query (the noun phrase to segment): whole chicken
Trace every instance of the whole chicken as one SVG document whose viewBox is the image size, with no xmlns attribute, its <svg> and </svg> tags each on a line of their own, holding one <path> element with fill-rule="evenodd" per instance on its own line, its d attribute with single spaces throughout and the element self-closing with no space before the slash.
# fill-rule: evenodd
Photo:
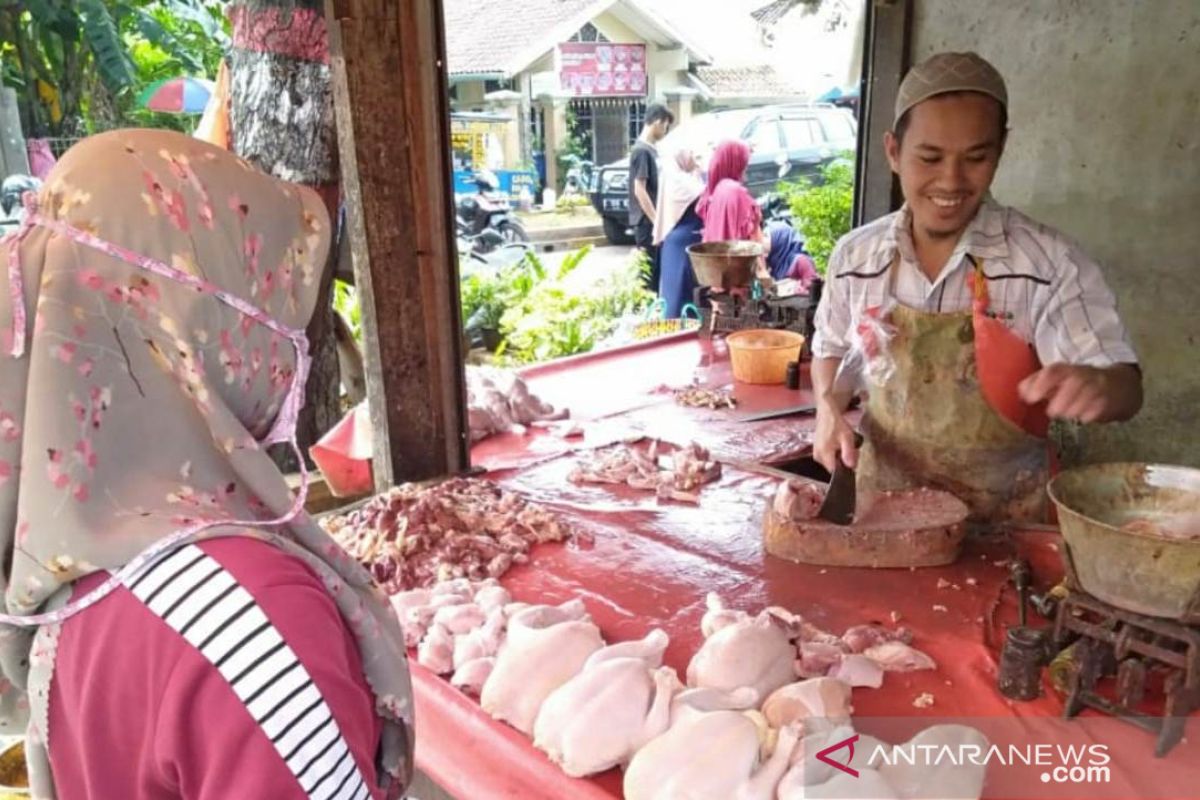
<svg viewBox="0 0 1200 800">
<path fill-rule="evenodd" d="M 882 800 L 897 796 L 891 786 L 878 774 L 866 776 L 866 772 L 873 772 L 884 763 L 883 753 L 890 753 L 891 746 L 869 735 L 857 735 L 850 723 L 842 722 L 809 720 L 802 739 L 792 752 L 789 769 L 781 781 L 777 791 L 777 800 L 807 800 L 814 797 L 839 798 L 852 798 L 864 800 Z M 843 784 L 838 776 L 852 777 L 817 757 L 818 753 L 856 737 L 852 754 L 848 745 L 826 753 L 830 760 L 846 764 L 859 771 L 864 778 L 862 784 Z"/>
<path fill-rule="evenodd" d="M 672 696 L 681 686 L 673 669 L 661 667 L 662 657 L 668 642 L 667 634 L 656 629 L 642 640 L 609 646 L 592 654 L 581 671 L 547 697 L 538 714 L 534 727 L 534 745 L 541 749 L 570 776 L 580 777 L 596 773 L 627 762 L 645 743 L 665 731 L 669 723 Z"/>
<path fill-rule="evenodd" d="M 591 621 L 578 618 L 580 603 L 573 601 L 559 606 L 532 606 L 522 610 L 510 619 L 506 638 L 497 656 L 495 665 L 482 688 L 480 700 L 482 708 L 495 718 L 506 722 L 527 735 L 531 734 L 539 710 L 547 697 L 581 670 L 589 657 L 604 645 L 599 630 Z"/>
<path fill-rule="evenodd" d="M 720 628 L 707 638 L 688 666 L 687 681 L 689 686 L 730 690 L 747 687 L 757 690 L 759 702 L 776 689 L 793 681 L 796 676 L 794 664 L 796 653 L 787 631 L 774 613 L 765 611 L 755 617 L 739 620 Z"/>
<path fill-rule="evenodd" d="M 976 764 L 969 758 L 955 764 L 952 759 L 942 759 L 932 762 L 919 756 L 923 752 L 942 752 L 945 747 L 961 753 L 967 747 L 978 748 L 975 752 L 986 752 L 990 746 L 989 740 L 976 729 L 964 725 L 942 724 L 925 729 L 907 742 L 896 746 L 896 756 L 876 767 L 880 773 L 896 791 L 896 796 L 905 800 L 916 800 L 929 797 L 946 798 L 953 800 L 976 800 L 981 796 L 987 767 L 986 763 Z M 898 756 L 902 751 L 908 758 Z"/>
<path fill-rule="evenodd" d="M 777 786 L 787 769 L 791 752 L 799 740 L 799 729 L 794 726 L 786 727 L 779 733 L 774 751 L 765 761 L 761 761 L 760 727 L 747 713 L 723 710 L 690 714 L 638 751 L 626 770 L 623 787 L 625 800 L 773 800 Z"/>
</svg>

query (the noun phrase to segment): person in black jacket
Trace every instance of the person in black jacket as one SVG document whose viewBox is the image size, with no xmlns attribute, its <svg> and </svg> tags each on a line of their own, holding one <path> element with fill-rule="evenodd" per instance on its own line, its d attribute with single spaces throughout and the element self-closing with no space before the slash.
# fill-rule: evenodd
<svg viewBox="0 0 1200 800">
<path fill-rule="evenodd" d="M 654 103 L 647 108 L 642 132 L 630 151 L 629 194 L 629 221 L 634 230 L 635 244 L 647 254 L 651 263 L 651 274 L 647 276 L 647 287 L 656 292 L 659 284 L 658 248 L 653 244 L 653 227 L 655 218 L 658 187 L 658 175 L 656 143 L 666 135 L 674 121 L 674 116 L 665 105 Z"/>
</svg>

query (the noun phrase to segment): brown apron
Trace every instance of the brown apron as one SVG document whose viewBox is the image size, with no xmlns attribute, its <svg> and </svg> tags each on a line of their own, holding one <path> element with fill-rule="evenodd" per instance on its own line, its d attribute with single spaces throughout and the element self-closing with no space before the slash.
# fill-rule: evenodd
<svg viewBox="0 0 1200 800">
<path fill-rule="evenodd" d="M 1050 471 L 1047 441 L 1026 431 L 993 409 L 981 389 L 979 372 L 988 369 L 988 352 L 976 354 L 976 316 L 986 314 L 986 285 L 980 264 L 975 265 L 976 304 L 971 312 L 927 313 L 896 304 L 889 319 L 897 331 L 889 346 L 896 370 L 884 385 L 871 388 L 862 425 L 864 440 L 857 472 L 860 492 L 898 490 L 926 487 L 948 491 L 968 504 L 973 522 L 1045 522 L 1049 506 L 1045 490 Z M 893 280 L 898 263 L 893 262 Z"/>
</svg>

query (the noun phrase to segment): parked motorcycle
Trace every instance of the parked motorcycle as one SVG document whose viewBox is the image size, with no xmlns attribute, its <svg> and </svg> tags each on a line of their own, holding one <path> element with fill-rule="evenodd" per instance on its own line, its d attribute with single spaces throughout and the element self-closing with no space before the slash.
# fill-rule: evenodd
<svg viewBox="0 0 1200 800">
<path fill-rule="evenodd" d="M 757 200 L 761 213 L 764 227 L 773 222 L 781 222 L 795 228 L 793 215 L 789 203 L 784 195 L 774 192 L 769 192 L 760 196 Z"/>
<path fill-rule="evenodd" d="M 489 169 L 474 172 L 473 179 L 477 192 L 463 197 L 458 201 L 456 208 L 456 223 L 459 236 L 470 241 L 472 250 L 481 253 L 488 252 L 499 244 L 529 241 L 528 234 L 513 213 L 509 201 L 501 193 L 498 179 Z M 493 231 L 498 237 L 482 236 L 487 231 Z"/>
<path fill-rule="evenodd" d="M 36 177 L 20 174 L 15 174 L 6 178 L 0 186 L 0 209 L 3 213 L 4 219 L 0 220 L 0 225 L 7 227 L 17 225 L 24 216 L 23 197 L 26 192 L 36 192 L 42 187 L 42 181 Z"/>
<path fill-rule="evenodd" d="M 587 195 L 592 189 L 594 165 L 592 161 L 573 155 L 569 155 L 564 158 L 564 162 L 569 166 L 564 181 L 564 197 L 580 195 Z"/>
</svg>

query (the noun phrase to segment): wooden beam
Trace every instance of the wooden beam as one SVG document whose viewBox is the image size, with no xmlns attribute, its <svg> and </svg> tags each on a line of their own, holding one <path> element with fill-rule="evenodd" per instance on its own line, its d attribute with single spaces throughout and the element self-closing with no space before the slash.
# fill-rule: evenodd
<svg viewBox="0 0 1200 800">
<path fill-rule="evenodd" d="M 376 488 L 462 471 L 468 462 L 462 342 L 452 209 L 448 106 L 443 31 L 439 0 L 326 0 L 338 135 L 355 281 L 362 301 L 368 398 L 375 435 L 374 469 Z"/>
<path fill-rule="evenodd" d="M 910 64 L 912 14 L 912 0 L 868 0 L 866 36 L 863 66 L 865 90 L 861 105 L 860 118 L 858 173 L 853 225 L 859 226 L 897 209 L 903 202 L 899 186 L 884 154 L 883 134 L 890 129 L 899 85 Z"/>
</svg>

